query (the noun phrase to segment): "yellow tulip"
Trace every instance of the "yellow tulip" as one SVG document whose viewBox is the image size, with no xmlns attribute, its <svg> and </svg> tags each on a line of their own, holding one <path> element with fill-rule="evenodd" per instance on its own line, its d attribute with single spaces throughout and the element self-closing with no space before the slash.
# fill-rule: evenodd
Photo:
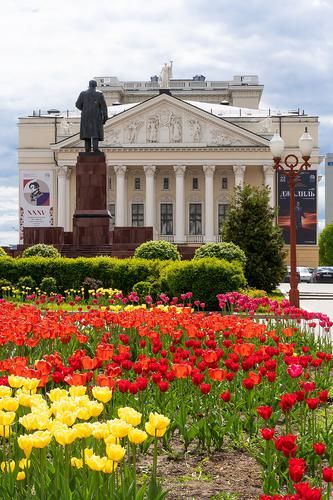
<svg viewBox="0 0 333 500">
<path fill-rule="evenodd" d="M 130 442 L 136 445 L 138 445 L 145 441 L 147 438 L 148 437 L 146 432 L 139 429 L 134 428 L 130 430 L 128 434 L 128 438 Z"/>
<path fill-rule="evenodd" d="M 14 413 L 16 412 L 5 412 L 0 410 L 0 425 L 4 426 L 12 424 L 15 419 L 16 414 Z"/>
<path fill-rule="evenodd" d="M 16 465 L 14 460 L 10 460 L 12 461 L 2 461 L 0 465 L 0 468 L 2 472 L 7 472 L 7 473 L 11 472 L 12 473 L 15 469 L 15 467 Z"/>
<path fill-rule="evenodd" d="M 110 430 L 108 424 L 106 423 L 96 422 L 91 425 L 93 438 L 94 437 L 99 440 L 104 439 L 110 434 Z"/>
<path fill-rule="evenodd" d="M 75 397 L 77 397 L 82 396 L 86 394 L 86 390 L 87 390 L 86 386 L 71 386 L 69 390 L 69 392 L 70 396 Z"/>
<path fill-rule="evenodd" d="M 107 460 L 102 470 L 103 472 L 108 474 L 113 473 L 116 469 L 118 464 L 116 463 L 118 462 L 114 462 L 111 460 Z"/>
<path fill-rule="evenodd" d="M 170 422 L 170 420 L 169 418 L 157 413 L 150 413 L 149 418 L 149 424 L 153 427 L 159 430 L 169 426 Z"/>
<path fill-rule="evenodd" d="M 19 471 L 16 477 L 16 480 L 24 480 L 26 477 L 26 475 L 24 471 Z"/>
<path fill-rule="evenodd" d="M 116 462 L 120 462 L 123 458 L 126 452 L 125 448 L 118 444 L 111 444 L 106 446 L 106 453 L 109 459 Z"/>
<path fill-rule="evenodd" d="M 92 433 L 92 429 L 90 424 L 88 423 L 78 423 L 73 426 L 73 429 L 75 429 L 77 433 L 77 437 L 80 438 L 84 438 L 89 437 Z"/>
<path fill-rule="evenodd" d="M 108 436 L 104 438 L 104 441 L 106 445 L 111 444 L 116 444 L 118 440 L 117 439 L 116 437 L 111 434 L 108 435 Z"/>
<path fill-rule="evenodd" d="M 32 441 L 32 435 L 28 435 L 24 434 L 25 435 L 22 435 L 17 438 L 18 446 L 22 449 L 24 453 L 27 458 L 30 456 L 32 449 L 33 446 Z"/>
<path fill-rule="evenodd" d="M 122 438 L 127 436 L 129 431 L 133 428 L 132 427 L 129 423 L 128 425 L 124 420 L 116 419 L 109 421 L 109 425 L 110 431 L 114 436 L 118 438 Z"/>
<path fill-rule="evenodd" d="M 84 451 L 84 455 L 85 461 L 88 457 L 89 458 L 94 454 L 93 449 L 89 448 L 85 448 Z"/>
<path fill-rule="evenodd" d="M 88 467 L 92 470 L 97 471 L 102 471 L 107 462 L 107 457 L 102 457 L 93 454 L 92 456 L 86 458 L 86 463 Z"/>
<path fill-rule="evenodd" d="M 65 412 L 61 412 L 57 413 L 56 418 L 59 421 L 67 425 L 67 426 L 71 426 L 75 423 L 77 416 L 76 412 L 68 411 L 63 411 Z"/>
<path fill-rule="evenodd" d="M 123 407 L 118 409 L 118 414 L 119 418 L 125 421 L 135 427 L 141 423 L 142 416 L 143 415 L 130 407 Z"/>
<path fill-rule="evenodd" d="M 25 379 L 25 378 L 19 376 L 9 375 L 8 378 L 8 382 L 11 387 L 15 388 L 19 388 L 23 386 Z"/>
<path fill-rule="evenodd" d="M 53 402 L 57 401 L 61 401 L 60 400 L 68 397 L 68 391 L 64 390 L 66 389 L 54 388 L 56 389 L 52 389 L 48 394 L 49 399 Z"/>
<path fill-rule="evenodd" d="M 91 418 L 91 414 L 90 410 L 86 407 L 82 407 L 77 409 L 77 418 L 78 418 L 82 420 L 88 420 Z"/>
<path fill-rule="evenodd" d="M 57 430 L 54 432 L 54 436 L 57 442 L 63 446 L 68 445 L 74 442 L 77 437 L 77 431 L 74 429 L 67 428 L 69 429 L 61 429 Z"/>
<path fill-rule="evenodd" d="M 104 403 L 104 404 L 110 401 L 113 395 L 112 391 L 109 387 L 103 386 L 105 387 L 96 386 L 92 388 L 92 393 L 95 399 L 96 399 Z"/>
<path fill-rule="evenodd" d="M 38 424 L 39 416 L 35 414 L 31 413 L 29 413 L 19 418 L 19 421 L 22 426 L 27 430 L 29 431 L 31 430 L 35 430 L 38 428 Z"/>
<path fill-rule="evenodd" d="M 31 462 L 32 461 L 25 459 L 27 458 L 22 458 L 19 462 L 19 468 L 24 469 L 30 468 Z"/>
<path fill-rule="evenodd" d="M 147 433 L 151 436 L 160 438 L 161 437 L 164 435 L 167 429 L 167 427 L 159 429 L 156 428 L 149 423 L 151 422 L 147 422 L 145 425 L 145 429 Z"/>
<path fill-rule="evenodd" d="M 25 378 L 23 383 L 23 387 L 28 390 L 31 391 L 35 390 L 38 386 L 40 382 L 40 379 L 34 378 Z"/>
<path fill-rule="evenodd" d="M 89 410 L 92 417 L 97 418 L 100 414 L 103 411 L 104 407 L 103 403 L 98 403 L 94 401 L 91 401 L 87 406 Z"/>
<path fill-rule="evenodd" d="M 7 438 L 9 438 L 11 434 L 11 426 L 9 425 L 1 425 L 0 428 L 0 437 Z"/>
<path fill-rule="evenodd" d="M 12 393 L 12 389 L 10 387 L 6 386 L 0 385 L 0 397 L 10 397 Z"/>
<path fill-rule="evenodd" d="M 16 397 L 18 397 L 19 403 L 22 406 L 27 407 L 31 407 L 32 395 L 25 393 L 21 391 L 17 391 L 16 393 Z"/>
<path fill-rule="evenodd" d="M 0 408 L 1 408 L 7 411 L 14 411 L 14 412 L 18 409 L 19 405 L 19 401 L 17 398 L 7 397 L 2 397 L 4 398 L 0 399 Z"/>
<path fill-rule="evenodd" d="M 31 433 L 32 444 L 34 448 L 38 448 L 40 449 L 45 447 L 49 444 L 52 439 L 52 434 L 47 430 L 45 431 L 37 431 L 32 434 Z"/>
<path fill-rule="evenodd" d="M 71 463 L 72 467 L 79 469 L 83 468 L 83 460 L 76 457 L 72 457 L 71 459 Z"/>
</svg>

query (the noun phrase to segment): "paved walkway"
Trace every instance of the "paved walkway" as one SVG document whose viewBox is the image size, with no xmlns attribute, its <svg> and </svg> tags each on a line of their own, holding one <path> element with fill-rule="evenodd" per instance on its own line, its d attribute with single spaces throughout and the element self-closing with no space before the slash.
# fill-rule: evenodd
<svg viewBox="0 0 333 500">
<path fill-rule="evenodd" d="M 333 283 L 300 283 L 298 286 L 300 293 L 300 307 L 305 310 L 313 312 L 321 312 L 326 314 L 331 319 L 333 319 Z M 290 287 L 290 283 L 280 283 L 279 289 L 288 297 Z"/>
</svg>

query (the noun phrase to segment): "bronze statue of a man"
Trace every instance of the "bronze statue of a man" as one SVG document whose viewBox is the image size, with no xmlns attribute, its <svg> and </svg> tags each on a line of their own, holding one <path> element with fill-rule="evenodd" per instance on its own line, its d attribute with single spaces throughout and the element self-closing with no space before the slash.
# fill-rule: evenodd
<svg viewBox="0 0 333 500">
<path fill-rule="evenodd" d="M 97 82 L 94 80 L 89 80 L 89 88 L 85 91 L 81 92 L 76 102 L 76 107 L 81 110 L 80 135 L 80 139 L 85 140 L 85 151 L 90 152 L 92 147 L 94 152 L 99 152 L 98 145 L 98 141 L 102 141 L 104 138 L 103 126 L 108 118 L 108 112 L 104 96 L 102 92 L 96 90 Z"/>
</svg>

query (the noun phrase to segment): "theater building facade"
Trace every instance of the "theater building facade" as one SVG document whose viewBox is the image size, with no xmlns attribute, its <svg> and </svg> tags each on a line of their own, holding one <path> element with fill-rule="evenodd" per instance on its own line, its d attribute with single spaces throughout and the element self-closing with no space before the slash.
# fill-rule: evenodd
<svg viewBox="0 0 333 500">
<path fill-rule="evenodd" d="M 320 160 L 318 145 L 318 117 L 298 112 L 280 112 L 259 109 L 262 88 L 256 77 L 236 77 L 230 82 L 207 82 L 203 80 L 170 80 L 168 89 L 160 89 L 158 82 L 137 82 L 107 83 L 107 78 L 97 78 L 99 89 L 105 93 L 110 117 L 104 127 L 104 141 L 100 143 L 100 149 L 105 155 L 107 170 L 107 209 L 112 215 L 112 227 L 152 228 L 152 237 L 169 241 L 182 246 L 196 246 L 205 242 L 221 241 L 220 232 L 226 217 L 235 186 L 252 185 L 266 185 L 270 187 L 270 203 L 272 207 L 279 206 L 277 176 L 273 169 L 269 141 L 275 131 L 279 131 L 286 144 L 286 153 L 298 154 L 298 141 L 306 125 L 315 142 L 311 159 L 312 171 L 316 172 Z M 85 149 L 79 138 L 80 112 L 50 110 L 44 113 L 40 111 L 19 119 L 19 145 L 18 156 L 20 184 L 20 240 L 23 244 L 25 228 L 64 228 L 64 243 L 71 243 L 66 235 L 71 234 L 76 203 L 76 169 L 78 153 Z M 298 246 L 298 261 L 300 265 L 318 265 L 318 248 L 315 240 L 311 245 L 303 244 Z"/>
</svg>

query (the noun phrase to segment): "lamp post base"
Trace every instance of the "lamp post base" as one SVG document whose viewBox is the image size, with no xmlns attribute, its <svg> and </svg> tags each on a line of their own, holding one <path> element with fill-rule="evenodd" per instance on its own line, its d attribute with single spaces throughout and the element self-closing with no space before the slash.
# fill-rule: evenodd
<svg viewBox="0 0 333 500">
<path fill-rule="evenodd" d="M 299 308 L 300 301 L 299 300 L 299 290 L 296 288 L 291 288 L 289 292 L 289 299 L 290 305 L 294 306 L 298 308 Z"/>
</svg>

